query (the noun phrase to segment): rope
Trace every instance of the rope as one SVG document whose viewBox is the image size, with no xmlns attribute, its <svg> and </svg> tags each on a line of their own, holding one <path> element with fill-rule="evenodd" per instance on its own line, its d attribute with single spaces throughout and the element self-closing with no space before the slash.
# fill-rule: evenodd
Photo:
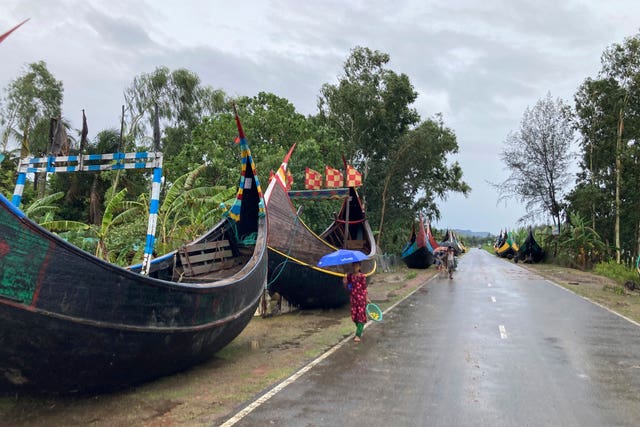
<svg viewBox="0 0 640 427">
<path fill-rule="evenodd" d="M 246 235 L 239 241 L 239 242 L 244 245 L 255 245 L 257 240 L 257 232 L 253 232 Z"/>
<path fill-rule="evenodd" d="M 296 212 L 294 223 L 294 229 L 289 240 L 289 246 L 286 254 L 287 256 L 284 261 L 277 265 L 274 270 L 278 272 L 272 279 L 272 280 L 267 282 L 267 288 L 274 282 L 278 279 L 282 272 L 283 272 L 286 265 L 289 261 L 289 256 L 291 252 L 293 245 L 294 238 L 297 233 L 299 222 L 299 216 Z"/>
</svg>

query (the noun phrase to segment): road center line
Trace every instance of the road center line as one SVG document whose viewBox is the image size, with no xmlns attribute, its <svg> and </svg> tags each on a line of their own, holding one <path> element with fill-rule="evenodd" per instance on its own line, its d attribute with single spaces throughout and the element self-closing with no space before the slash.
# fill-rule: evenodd
<svg viewBox="0 0 640 427">
<path fill-rule="evenodd" d="M 492 296 L 491 295 L 491 300 L 494 304 L 496 302 L 496 298 Z"/>
<path fill-rule="evenodd" d="M 505 326 L 503 325 L 499 325 L 499 330 L 501 339 L 507 339 L 507 335 Z"/>
</svg>

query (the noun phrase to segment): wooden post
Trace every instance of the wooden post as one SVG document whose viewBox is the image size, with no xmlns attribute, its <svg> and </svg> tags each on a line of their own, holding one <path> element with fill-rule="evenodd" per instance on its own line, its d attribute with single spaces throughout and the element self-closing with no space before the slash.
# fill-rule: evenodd
<svg viewBox="0 0 640 427">
<path fill-rule="evenodd" d="M 350 190 L 349 188 L 349 193 L 346 200 L 347 201 L 346 205 L 345 222 L 345 232 L 344 247 L 345 249 L 349 248 L 347 243 L 349 239 L 349 220 L 350 204 L 351 198 L 350 194 Z"/>
</svg>

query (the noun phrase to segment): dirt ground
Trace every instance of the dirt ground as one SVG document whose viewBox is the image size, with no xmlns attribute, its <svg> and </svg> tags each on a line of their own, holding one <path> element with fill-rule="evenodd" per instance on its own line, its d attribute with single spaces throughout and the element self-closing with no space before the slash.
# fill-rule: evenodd
<svg viewBox="0 0 640 427">
<path fill-rule="evenodd" d="M 0 426 L 7 426 L 208 426 L 220 424 L 248 400 L 286 378 L 319 355 L 353 333 L 348 307 L 342 309 L 299 311 L 264 318 L 256 316 L 234 341 L 218 353 L 208 362 L 181 373 L 122 391 L 106 394 L 81 397 L 40 397 L 24 395 L 0 396 Z M 634 292 L 621 293 L 610 280 L 588 273 L 546 265 L 522 265 L 565 287 L 636 320 L 640 320 L 640 293 Z M 435 274 L 435 269 L 417 270 L 398 268 L 394 271 L 376 274 L 369 282 L 370 298 L 384 310 L 418 288 Z"/>
</svg>

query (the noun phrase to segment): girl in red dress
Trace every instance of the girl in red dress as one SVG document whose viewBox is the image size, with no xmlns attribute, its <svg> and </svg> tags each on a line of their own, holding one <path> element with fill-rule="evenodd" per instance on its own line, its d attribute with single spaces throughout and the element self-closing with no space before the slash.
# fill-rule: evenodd
<svg viewBox="0 0 640 427">
<path fill-rule="evenodd" d="M 351 317 L 356 326 L 356 331 L 354 341 L 360 342 L 365 323 L 367 322 L 366 308 L 366 304 L 370 302 L 367 290 L 366 276 L 361 271 L 361 266 L 360 262 L 353 263 L 354 272 L 346 275 L 343 279 L 343 284 L 348 288 L 350 284 L 350 299 Z"/>
</svg>

